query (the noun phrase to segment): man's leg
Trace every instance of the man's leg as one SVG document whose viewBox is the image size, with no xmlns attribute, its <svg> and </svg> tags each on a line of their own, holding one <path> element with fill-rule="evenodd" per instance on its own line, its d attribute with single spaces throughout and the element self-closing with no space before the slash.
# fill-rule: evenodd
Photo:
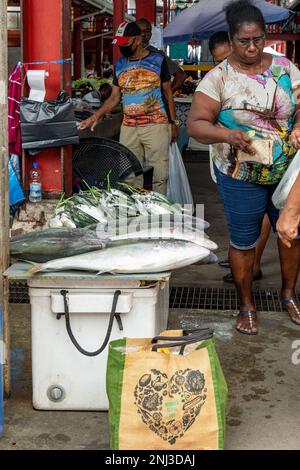
<svg viewBox="0 0 300 470">
<path fill-rule="evenodd" d="M 145 150 L 145 162 L 147 166 L 153 166 L 154 170 L 153 181 L 153 190 L 165 194 L 169 171 L 169 150 L 171 138 L 170 128 L 169 124 L 150 124 L 141 128 L 141 141 Z"/>
<path fill-rule="evenodd" d="M 144 166 L 144 149 L 139 138 L 138 127 L 133 127 L 121 125 L 120 143 L 129 149 L 137 158 L 140 162 L 142 167 Z M 137 177 L 133 174 L 126 179 L 126 183 L 135 187 L 143 188 L 143 175 Z"/>
</svg>

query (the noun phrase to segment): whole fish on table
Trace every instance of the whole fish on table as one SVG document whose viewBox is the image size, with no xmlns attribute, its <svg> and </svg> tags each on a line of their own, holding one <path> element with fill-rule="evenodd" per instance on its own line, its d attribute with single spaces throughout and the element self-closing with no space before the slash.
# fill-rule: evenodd
<svg viewBox="0 0 300 470">
<path fill-rule="evenodd" d="M 119 245 L 102 250 L 75 256 L 55 260 L 42 264 L 37 264 L 27 271 L 29 275 L 43 271 L 60 271 L 77 270 L 90 271 L 98 273 L 114 273 L 118 274 L 143 273 L 148 273 L 168 271 L 184 267 L 202 260 L 209 257 L 211 253 L 208 249 L 190 242 L 173 240 L 163 241 L 162 240 L 156 241 L 147 241 L 131 243 L 120 243 Z"/>
<path fill-rule="evenodd" d="M 124 240 L 138 240 L 140 241 L 149 239 L 153 240 L 157 239 L 178 240 L 182 240 L 192 242 L 207 249 L 212 250 L 216 250 L 218 247 L 213 241 L 208 238 L 206 238 L 203 231 L 194 231 L 190 229 L 181 229 L 183 227 L 175 226 L 173 227 L 151 227 L 138 230 L 122 234 L 116 235 L 112 235 L 109 237 L 108 246 L 112 246 L 110 242 Z M 98 234 L 101 235 L 101 232 Z"/>
<path fill-rule="evenodd" d="M 107 240 L 101 239 L 98 232 L 96 234 L 96 226 L 92 226 L 91 229 L 77 228 L 67 229 L 69 228 L 53 229 L 31 232 L 23 235 L 10 238 L 10 254 L 19 259 L 41 263 L 62 257 L 68 257 L 103 249 L 107 246 Z"/>
</svg>

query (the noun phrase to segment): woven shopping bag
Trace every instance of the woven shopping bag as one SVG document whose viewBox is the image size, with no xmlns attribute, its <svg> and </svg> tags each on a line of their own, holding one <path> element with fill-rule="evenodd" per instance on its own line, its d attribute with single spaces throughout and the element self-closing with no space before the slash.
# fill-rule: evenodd
<svg viewBox="0 0 300 470">
<path fill-rule="evenodd" d="M 182 330 L 168 331 L 153 339 L 122 339 L 110 342 L 107 369 L 107 392 L 109 400 L 109 421 L 111 450 L 218 450 L 224 448 L 225 423 L 225 414 L 228 390 L 223 373 L 215 348 L 212 330 L 207 328 L 185 335 Z"/>
</svg>

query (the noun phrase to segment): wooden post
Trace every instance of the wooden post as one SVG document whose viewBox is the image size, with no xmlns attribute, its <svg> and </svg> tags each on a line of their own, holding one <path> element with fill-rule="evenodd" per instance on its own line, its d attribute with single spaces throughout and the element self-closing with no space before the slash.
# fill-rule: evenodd
<svg viewBox="0 0 300 470">
<path fill-rule="evenodd" d="M 4 368 L 3 366 L 4 376 L 4 392 L 5 396 L 10 396 L 10 340 L 9 317 L 9 285 L 7 280 L 3 276 L 3 272 L 9 267 L 9 199 L 8 176 L 8 112 L 7 95 L 8 73 L 8 57 L 7 26 L 7 0 L 1 0 L 0 5 L 0 69 L 1 73 L 0 78 L 0 307 L 3 313 Z"/>
</svg>

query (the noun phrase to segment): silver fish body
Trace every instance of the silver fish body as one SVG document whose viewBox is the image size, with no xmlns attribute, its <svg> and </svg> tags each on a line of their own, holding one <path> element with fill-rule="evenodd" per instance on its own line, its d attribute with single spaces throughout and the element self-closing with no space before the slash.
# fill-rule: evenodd
<svg viewBox="0 0 300 470">
<path fill-rule="evenodd" d="M 42 271 L 57 271 L 80 270 L 102 273 L 131 274 L 129 273 L 148 273 L 168 271 L 184 267 L 202 260 L 209 257 L 211 251 L 206 248 L 190 242 L 176 240 L 156 241 L 151 240 L 136 243 L 122 244 L 107 249 L 103 251 L 96 251 L 66 258 L 59 259 L 35 266 L 28 271 L 29 274 Z"/>
<path fill-rule="evenodd" d="M 152 228 L 135 231 L 113 236 L 109 237 L 111 241 L 131 240 L 138 240 L 140 241 L 149 239 L 156 240 L 154 239 L 169 240 L 179 240 L 188 241 L 196 244 L 210 250 L 216 250 L 218 247 L 213 241 L 205 237 L 204 231 L 193 231 L 189 229 L 183 229 L 180 227 L 150 227 Z"/>
</svg>

